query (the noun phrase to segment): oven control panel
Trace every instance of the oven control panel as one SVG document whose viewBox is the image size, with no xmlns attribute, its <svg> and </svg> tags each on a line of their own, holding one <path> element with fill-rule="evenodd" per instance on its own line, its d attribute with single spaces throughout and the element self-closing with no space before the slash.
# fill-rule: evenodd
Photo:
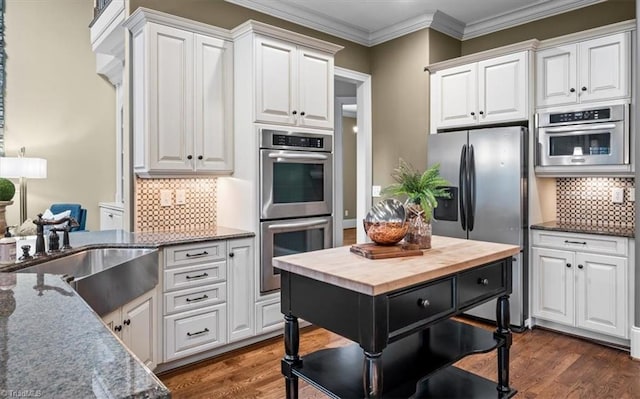
<svg viewBox="0 0 640 399">
<path fill-rule="evenodd" d="M 277 146 L 297 147 L 302 148 L 311 148 L 322 149 L 324 145 L 323 138 L 311 137 L 307 137 L 288 135 L 282 135 L 274 134 L 272 137 L 272 145 Z"/>
<path fill-rule="evenodd" d="M 603 108 L 601 109 L 597 109 L 587 110 L 576 112 L 554 113 L 549 114 L 549 122 L 553 124 L 554 123 L 563 123 L 583 121 L 587 121 L 609 120 L 611 117 L 611 108 Z"/>
</svg>

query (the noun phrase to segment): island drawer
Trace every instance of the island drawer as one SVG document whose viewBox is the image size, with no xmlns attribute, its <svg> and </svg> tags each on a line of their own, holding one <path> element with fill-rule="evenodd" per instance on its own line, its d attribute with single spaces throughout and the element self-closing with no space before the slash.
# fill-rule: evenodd
<svg viewBox="0 0 640 399">
<path fill-rule="evenodd" d="M 167 247 L 164 251 L 165 267 L 168 268 L 181 266 L 196 263 L 194 262 L 203 263 L 218 260 L 226 259 L 226 241 L 214 241 L 212 242 L 207 242 Z"/>
<path fill-rule="evenodd" d="M 426 321 L 432 318 L 448 313 L 453 312 L 455 309 L 453 277 L 436 282 L 421 286 L 405 291 L 389 295 L 389 332 L 396 331 L 420 321 Z"/>
<path fill-rule="evenodd" d="M 164 275 L 164 285 L 165 291 L 195 287 L 218 282 L 225 281 L 226 277 L 226 261 L 218 261 L 207 264 L 182 267 L 181 268 L 165 270 Z"/>
<path fill-rule="evenodd" d="M 204 286 L 171 292 L 164 294 L 165 314 L 169 314 L 183 311 L 190 310 L 212 305 L 226 301 L 226 282 Z"/>
<path fill-rule="evenodd" d="M 470 303 L 478 301 L 485 297 L 490 297 L 505 289 L 507 285 L 506 278 L 506 261 L 501 261 L 486 266 L 463 273 L 458 277 L 458 308 L 463 307 Z"/>
</svg>

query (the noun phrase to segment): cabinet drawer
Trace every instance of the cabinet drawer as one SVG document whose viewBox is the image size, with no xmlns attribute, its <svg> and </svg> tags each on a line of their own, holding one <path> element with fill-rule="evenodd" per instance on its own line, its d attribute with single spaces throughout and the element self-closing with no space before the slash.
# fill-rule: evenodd
<svg viewBox="0 0 640 399">
<path fill-rule="evenodd" d="M 164 285 L 165 291 L 189 288 L 224 281 L 226 278 L 226 261 L 219 261 L 203 265 L 198 265 L 166 270 L 164 272 Z"/>
<path fill-rule="evenodd" d="M 460 308 L 472 303 L 494 295 L 507 288 L 505 268 L 507 265 L 506 261 L 502 261 L 463 273 L 458 277 L 458 307 Z"/>
<path fill-rule="evenodd" d="M 217 305 L 193 311 L 179 313 L 175 315 L 165 317 L 165 361 L 169 361 L 216 347 L 226 343 L 226 304 Z"/>
<path fill-rule="evenodd" d="M 226 241 L 216 241 L 214 242 L 207 242 L 169 247 L 164 250 L 165 266 L 167 268 L 176 267 L 196 263 L 204 263 L 216 260 L 221 260 L 226 258 Z"/>
<path fill-rule="evenodd" d="M 453 277 L 445 280 L 424 286 L 417 287 L 410 290 L 390 295 L 389 300 L 389 331 L 392 332 L 420 321 L 427 320 L 454 311 L 455 307 L 453 284 Z"/>
<path fill-rule="evenodd" d="M 184 311 L 196 309 L 226 301 L 226 283 L 222 282 L 216 284 L 177 291 L 164 294 L 165 314 L 169 314 Z"/>
<path fill-rule="evenodd" d="M 623 256 L 628 256 L 628 240 L 624 237 L 617 237 L 601 235 L 588 234 L 568 233 L 550 231 L 532 230 L 532 245 L 548 247 L 569 250 L 574 250 L 595 252 L 603 254 L 611 254 Z"/>
</svg>

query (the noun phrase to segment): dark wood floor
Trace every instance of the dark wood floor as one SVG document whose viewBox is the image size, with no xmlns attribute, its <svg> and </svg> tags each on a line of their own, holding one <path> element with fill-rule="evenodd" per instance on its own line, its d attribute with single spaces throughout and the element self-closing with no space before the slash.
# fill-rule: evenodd
<svg viewBox="0 0 640 399">
<path fill-rule="evenodd" d="M 629 398 L 640 398 L 640 362 L 632 361 L 627 352 L 541 329 L 515 334 L 511 354 L 511 385 L 519 391 L 517 398 L 538 399 L 572 398 L 576 399 Z M 172 393 L 174 399 L 187 398 L 252 398 L 279 399 L 284 397 L 284 383 L 280 371 L 280 360 L 284 353 L 282 338 L 276 338 L 214 359 L 160 376 Z M 320 328 L 307 328 L 302 331 L 300 350 L 301 355 L 326 347 L 335 347 L 348 344 L 347 340 Z M 457 366 L 496 381 L 496 356 L 494 351 L 487 354 L 472 355 L 458 362 Z M 326 397 L 313 388 L 301 382 L 300 398 L 305 399 Z"/>
</svg>

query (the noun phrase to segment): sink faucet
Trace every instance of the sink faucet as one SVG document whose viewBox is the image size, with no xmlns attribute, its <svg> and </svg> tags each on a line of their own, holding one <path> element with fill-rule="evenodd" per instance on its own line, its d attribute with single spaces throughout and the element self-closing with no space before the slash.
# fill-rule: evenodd
<svg viewBox="0 0 640 399">
<path fill-rule="evenodd" d="M 66 217 L 56 220 L 48 220 L 42 219 L 42 214 L 41 212 L 33 222 L 36 226 L 36 239 L 34 256 L 36 257 L 46 255 L 44 236 L 44 225 L 57 225 L 67 223 L 67 225 L 62 228 L 55 228 L 51 230 L 50 243 L 50 251 L 57 251 L 59 248 L 59 238 L 57 235 L 57 231 L 64 231 L 63 242 L 63 249 L 70 249 L 69 240 L 69 232 L 70 228 L 79 225 L 75 219 L 71 217 Z"/>
</svg>

